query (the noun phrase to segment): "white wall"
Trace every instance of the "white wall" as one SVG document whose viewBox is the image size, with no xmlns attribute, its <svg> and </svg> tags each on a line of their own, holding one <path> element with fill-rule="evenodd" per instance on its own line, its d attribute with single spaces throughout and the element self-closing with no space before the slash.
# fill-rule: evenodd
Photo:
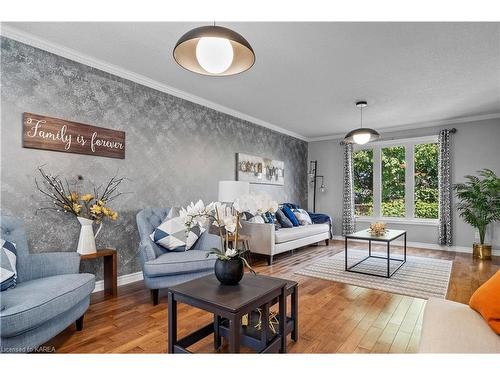
<svg viewBox="0 0 500 375">
<path fill-rule="evenodd" d="M 443 126 L 386 133 L 381 134 L 383 139 L 406 138 L 437 134 L 441 128 L 456 128 L 458 132 L 453 135 L 452 148 L 452 183 L 463 181 L 466 174 L 473 174 L 478 170 L 485 168 L 491 169 L 500 176 L 500 118 L 482 121 Z M 343 149 L 340 145 L 341 139 L 309 142 L 309 160 L 319 160 L 318 174 L 324 174 L 328 190 L 324 193 L 317 191 L 316 211 L 330 214 L 334 219 L 334 230 L 336 235 L 341 235 L 342 193 L 342 185 L 343 173 L 342 169 Z M 408 230 L 408 241 L 436 244 L 438 237 L 437 227 L 433 226 L 417 224 L 390 224 L 391 228 Z M 455 210 L 453 218 L 454 222 L 454 245 L 468 247 L 472 245 L 475 236 L 474 229 L 463 221 Z M 500 223 L 495 223 L 488 228 L 487 241 L 492 243 L 495 249 L 500 249 Z M 312 188 L 309 186 L 309 208 L 312 209 Z M 365 229 L 369 223 L 357 223 L 356 229 Z M 455 198 L 452 204 L 456 204 Z"/>
</svg>

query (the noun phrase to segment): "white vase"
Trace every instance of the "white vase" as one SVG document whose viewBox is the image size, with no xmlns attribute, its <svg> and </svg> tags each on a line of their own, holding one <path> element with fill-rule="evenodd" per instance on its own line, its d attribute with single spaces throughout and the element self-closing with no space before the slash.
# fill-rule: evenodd
<svg viewBox="0 0 500 375">
<path fill-rule="evenodd" d="M 81 227 L 78 244 L 77 252 L 82 255 L 85 254 L 91 254 L 96 252 L 96 248 L 95 239 L 99 233 L 103 224 L 101 223 L 95 235 L 93 231 L 93 220 L 81 217 L 77 217 L 77 218 L 81 225 Z"/>
</svg>

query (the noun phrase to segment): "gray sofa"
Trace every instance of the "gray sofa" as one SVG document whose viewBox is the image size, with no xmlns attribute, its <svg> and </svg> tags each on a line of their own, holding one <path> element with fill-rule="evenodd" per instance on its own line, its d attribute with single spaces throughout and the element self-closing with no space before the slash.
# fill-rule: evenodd
<svg viewBox="0 0 500 375">
<path fill-rule="evenodd" d="M 10 216 L 1 216 L 1 237 L 5 240 L 15 243 L 17 252 L 17 286 L 0 293 L 0 348 L 2 352 L 31 352 L 75 322 L 78 330 L 83 328 L 83 316 L 89 306 L 91 294 L 95 286 L 95 276 L 91 274 L 79 273 L 80 255 L 75 252 L 65 252 L 30 254 L 24 229 L 21 220 Z"/>
<path fill-rule="evenodd" d="M 139 250 L 145 285 L 151 290 L 153 304 L 158 304 L 159 290 L 174 285 L 191 280 L 213 273 L 216 258 L 213 254 L 207 258 L 205 253 L 212 248 L 220 248 L 220 239 L 218 236 L 204 232 L 191 250 L 183 252 L 169 252 L 156 244 L 151 240 L 150 235 L 158 225 L 159 226 L 168 214 L 171 208 L 145 208 L 138 213 L 136 217 L 137 224 L 140 236 Z"/>
</svg>

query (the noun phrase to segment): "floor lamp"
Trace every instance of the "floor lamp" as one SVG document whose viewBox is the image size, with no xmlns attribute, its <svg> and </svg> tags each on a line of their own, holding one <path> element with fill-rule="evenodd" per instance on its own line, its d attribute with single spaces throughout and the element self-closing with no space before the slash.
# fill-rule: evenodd
<svg viewBox="0 0 500 375">
<path fill-rule="evenodd" d="M 310 165 L 309 174 L 310 182 L 313 186 L 313 212 L 317 211 L 316 210 L 316 195 L 317 179 L 321 178 L 320 191 L 320 192 L 324 192 L 326 190 L 326 186 L 324 183 L 324 176 L 322 175 L 318 175 L 317 173 L 318 165 L 318 161 L 316 160 L 312 160 L 310 161 Z"/>
</svg>

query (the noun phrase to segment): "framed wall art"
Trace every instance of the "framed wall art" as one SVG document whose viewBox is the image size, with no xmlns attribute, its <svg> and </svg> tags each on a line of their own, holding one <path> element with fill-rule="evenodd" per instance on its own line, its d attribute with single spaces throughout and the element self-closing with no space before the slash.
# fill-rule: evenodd
<svg viewBox="0 0 500 375">
<path fill-rule="evenodd" d="M 237 180 L 242 181 L 247 181 L 253 184 L 267 184 L 284 186 L 284 180 L 285 170 L 283 161 L 276 160 L 250 155 L 242 153 L 238 153 L 236 158 Z"/>
</svg>

